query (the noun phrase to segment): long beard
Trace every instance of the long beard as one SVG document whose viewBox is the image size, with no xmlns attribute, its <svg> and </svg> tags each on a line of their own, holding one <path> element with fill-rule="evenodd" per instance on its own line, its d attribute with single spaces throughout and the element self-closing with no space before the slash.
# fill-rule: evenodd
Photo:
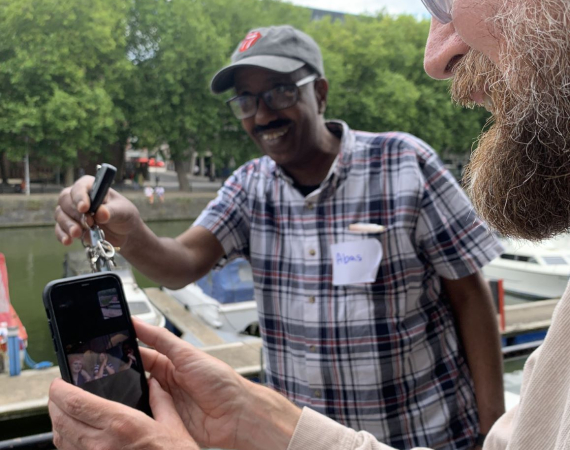
<svg viewBox="0 0 570 450">
<path fill-rule="evenodd" d="M 472 106 L 471 93 L 485 90 L 492 100 L 493 124 L 488 131 L 482 134 L 466 170 L 465 186 L 479 214 L 503 235 L 532 240 L 539 240 L 570 230 L 570 2 L 563 0 L 522 0 L 494 18 L 493 28 L 503 34 L 506 44 L 502 49 L 500 68 L 479 52 L 471 51 L 456 67 L 452 89 L 452 98 L 465 106 Z"/>
</svg>

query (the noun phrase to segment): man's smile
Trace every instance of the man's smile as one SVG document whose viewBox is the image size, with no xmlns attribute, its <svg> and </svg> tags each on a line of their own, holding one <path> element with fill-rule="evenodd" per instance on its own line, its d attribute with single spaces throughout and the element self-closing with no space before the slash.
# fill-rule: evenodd
<svg viewBox="0 0 570 450">
<path fill-rule="evenodd" d="M 276 143 L 284 136 L 289 132 L 292 127 L 292 124 L 286 124 L 286 125 L 268 130 L 260 131 L 256 133 L 259 138 L 265 143 L 269 143 L 272 144 Z"/>
</svg>

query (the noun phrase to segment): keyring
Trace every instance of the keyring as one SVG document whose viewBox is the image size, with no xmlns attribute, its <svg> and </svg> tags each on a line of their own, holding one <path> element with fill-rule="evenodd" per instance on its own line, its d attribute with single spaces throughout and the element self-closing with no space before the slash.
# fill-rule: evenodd
<svg viewBox="0 0 570 450">
<path fill-rule="evenodd" d="M 103 240 L 98 242 L 97 245 L 100 251 L 100 254 L 104 256 L 107 259 L 112 259 L 115 255 L 115 248 L 108 242 Z"/>
<path fill-rule="evenodd" d="M 87 230 L 91 229 L 87 222 L 87 216 L 86 214 L 82 214 L 81 219 L 81 224 L 84 229 Z"/>
</svg>

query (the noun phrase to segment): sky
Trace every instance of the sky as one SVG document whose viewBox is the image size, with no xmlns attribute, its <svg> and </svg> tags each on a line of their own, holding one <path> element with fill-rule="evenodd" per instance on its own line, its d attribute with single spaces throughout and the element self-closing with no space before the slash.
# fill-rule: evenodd
<svg viewBox="0 0 570 450">
<path fill-rule="evenodd" d="M 285 0 L 291 3 L 314 8 L 355 14 L 368 13 L 374 13 L 384 8 L 391 14 L 397 14 L 406 13 L 418 16 L 428 17 L 427 12 L 421 1 L 422 0 Z"/>
</svg>

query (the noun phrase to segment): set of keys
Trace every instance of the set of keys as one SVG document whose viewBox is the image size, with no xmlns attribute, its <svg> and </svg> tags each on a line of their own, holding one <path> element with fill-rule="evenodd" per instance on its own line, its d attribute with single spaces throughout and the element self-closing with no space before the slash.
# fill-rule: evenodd
<svg viewBox="0 0 570 450">
<path fill-rule="evenodd" d="M 83 245 L 93 273 L 100 272 L 111 271 L 115 266 L 114 257 L 117 249 L 105 239 L 105 234 L 95 222 L 91 227 L 87 226 L 86 215 L 94 215 L 97 210 L 105 198 L 116 174 L 116 168 L 109 164 L 103 164 L 98 166 L 93 186 L 89 193 L 90 201 L 90 207 L 88 212 L 83 216 L 82 220 L 85 230 L 81 239 Z M 90 243 L 86 242 L 87 233 L 89 235 Z"/>
</svg>

